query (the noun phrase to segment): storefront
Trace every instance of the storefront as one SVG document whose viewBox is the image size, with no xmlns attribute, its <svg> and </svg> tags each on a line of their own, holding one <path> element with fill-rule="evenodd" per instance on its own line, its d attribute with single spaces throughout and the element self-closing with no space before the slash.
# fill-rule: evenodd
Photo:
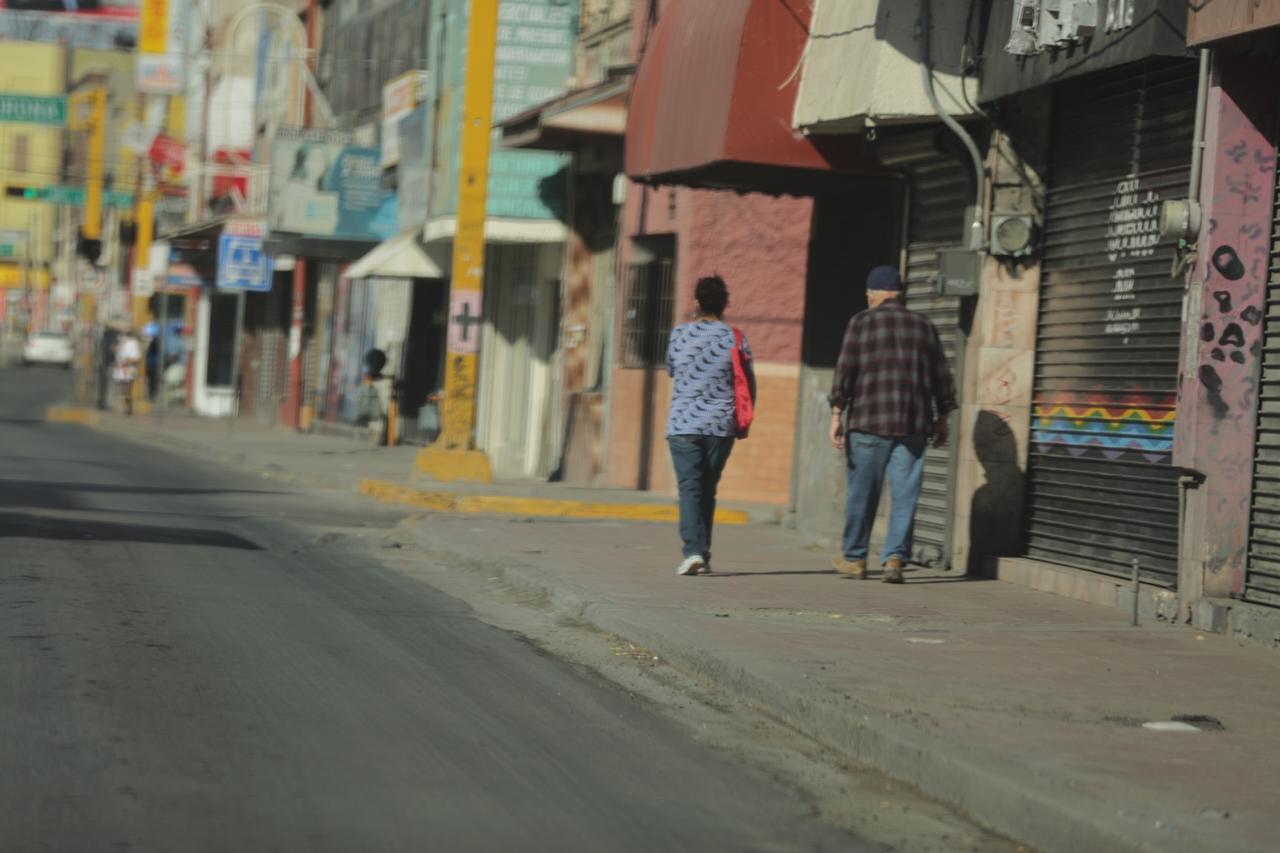
<svg viewBox="0 0 1280 853">
<path fill-rule="evenodd" d="M 809 442 L 825 431 L 809 418 L 821 379 L 803 375 L 802 350 L 811 339 L 812 318 L 856 310 L 858 284 L 843 277 L 859 242 L 838 228 L 858 211 L 838 198 L 854 199 L 869 177 L 882 178 L 889 172 L 854 137 L 802 133 L 793 127 L 810 38 L 809 9 L 751 0 L 711 4 L 674 0 L 663 5 L 639 63 L 628 114 L 626 172 L 643 186 L 631 186 L 622 214 L 621 270 L 609 437 L 609 479 L 614 485 L 665 490 L 675 487 L 663 441 L 670 386 L 663 363 L 668 330 L 687 316 L 697 278 L 719 273 L 732 293 L 727 319 L 743 328 L 755 353 L 758 389 L 757 419 L 749 439 L 738 446 L 720 487 L 722 496 L 797 508 L 796 519 L 830 531 L 839 527 L 824 514 L 839 500 L 828 493 L 800 506 L 797 495 L 825 493 L 828 480 L 839 479 L 838 456 Z M 818 337 L 840 336 L 848 314 Z M 819 233 L 835 241 L 824 248 L 812 244 Z M 892 245 L 901 242 L 899 223 L 888 236 Z M 830 79 L 812 85 L 829 89 Z"/>
<path fill-rule="evenodd" d="M 955 145 L 952 132 L 938 124 L 905 131 L 887 131 L 877 149 L 883 165 L 904 176 L 906 197 L 906 235 L 902 255 L 903 278 L 906 286 L 905 306 L 929 318 L 937 329 L 956 384 L 958 401 L 963 403 L 965 337 L 973 299 L 938 294 L 939 251 L 959 247 L 965 238 L 966 210 L 973 204 L 975 176 L 971 165 Z M 944 446 L 927 448 L 922 493 L 918 502 L 912 562 L 942 568 L 951 561 L 954 513 L 953 499 L 959 448 L 958 430 Z"/>
<path fill-rule="evenodd" d="M 561 244 L 492 244 L 487 249 L 484 315 L 481 343 L 477 441 L 488 452 L 495 475 L 545 478 L 557 464 L 552 449 L 554 417 L 560 407 L 553 406 L 554 373 L 559 347 L 560 277 L 563 255 Z"/>
<path fill-rule="evenodd" d="M 447 260 L 440 248 L 423 246 L 416 229 L 386 240 L 342 272 L 343 282 L 340 289 L 348 303 L 341 313 L 355 322 L 348 334 L 383 351 L 387 357 L 386 375 L 394 377 L 395 388 L 388 382 L 379 388 L 384 408 L 389 405 L 393 389 L 397 396 L 399 419 L 397 434 L 403 441 L 424 442 L 432 438 L 435 422 L 430 411 L 420 418 L 424 406 L 433 405 L 429 398 L 441 388 L 443 381 L 444 314 Z M 353 400 L 361 378 L 358 372 L 338 370 L 345 377 L 336 393 L 344 400 Z M 354 417 L 354 409 L 347 407 L 342 416 L 346 420 Z M 348 353 L 337 356 L 344 365 L 351 364 Z M 326 414 L 338 417 L 338 409 L 330 408 Z"/>
<path fill-rule="evenodd" d="M 796 424 L 798 460 L 793 499 L 797 526 L 810 538 L 833 545 L 843 525 L 846 471 L 829 444 L 830 409 L 827 399 L 843 334 L 850 318 L 866 307 L 864 277 L 873 266 L 885 264 L 901 267 L 908 307 L 929 317 L 938 328 L 959 390 L 963 390 L 963 304 L 959 298 L 938 296 L 939 249 L 959 247 L 965 239 L 966 210 L 975 203 L 976 177 L 973 164 L 955 134 L 939 122 L 920 78 L 920 43 L 913 30 L 916 15 L 897 16 L 888 5 L 819 0 L 815 7 L 795 110 L 795 122 L 828 150 L 840 146 L 868 153 L 886 177 L 865 177 L 851 187 L 829 187 L 815 194 L 815 214 L 810 238 L 800 405 Z M 945 567 L 952 556 L 953 500 L 959 429 L 946 447 L 928 449 L 923 493 L 918 506 L 913 562 Z M 958 55 L 965 24 L 963 11 L 936 4 L 931 30 L 934 90 L 949 114 L 966 121 L 974 113 L 975 80 L 962 76 L 950 58 Z M 984 135 L 972 127 L 981 145 Z"/>
<path fill-rule="evenodd" d="M 1185 196 L 1189 177 L 1197 69 L 1192 61 L 1148 60 L 1058 85 L 1054 94 L 1041 282 L 1027 498 L 1027 554 L 1043 560 L 1127 578 L 1136 560 L 1148 581 L 1176 586 L 1179 533 L 1178 471 L 1173 465 L 1184 283 L 1174 276 L 1170 251 L 1159 249 L 1160 201 Z"/>
</svg>

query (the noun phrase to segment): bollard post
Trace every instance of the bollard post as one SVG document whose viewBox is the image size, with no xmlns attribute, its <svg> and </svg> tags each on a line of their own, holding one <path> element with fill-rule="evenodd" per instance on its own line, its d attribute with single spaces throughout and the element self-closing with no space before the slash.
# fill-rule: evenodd
<svg viewBox="0 0 1280 853">
<path fill-rule="evenodd" d="M 1131 626 L 1138 627 L 1139 605 L 1140 579 L 1140 563 L 1139 559 L 1135 557 L 1132 561 L 1132 584 L 1133 598 L 1131 620 Z"/>
</svg>

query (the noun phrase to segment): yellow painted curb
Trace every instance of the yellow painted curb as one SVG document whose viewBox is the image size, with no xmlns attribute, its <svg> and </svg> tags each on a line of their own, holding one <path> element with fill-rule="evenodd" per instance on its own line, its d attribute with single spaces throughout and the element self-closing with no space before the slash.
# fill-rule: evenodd
<svg viewBox="0 0 1280 853">
<path fill-rule="evenodd" d="M 90 426 L 97 426 L 101 420 L 99 413 L 88 409 L 74 407 L 52 406 L 46 409 L 45 420 L 50 423 L 72 423 Z"/>
<path fill-rule="evenodd" d="M 365 479 L 361 484 L 361 492 L 380 501 L 415 506 L 438 512 L 444 512 L 612 520 L 672 522 L 678 521 L 678 509 L 671 505 L 642 503 L 608 503 L 491 495 L 474 495 L 409 488 L 387 481 Z M 718 509 L 715 518 L 719 524 L 744 525 L 749 523 L 749 514 L 740 510 Z"/>
</svg>

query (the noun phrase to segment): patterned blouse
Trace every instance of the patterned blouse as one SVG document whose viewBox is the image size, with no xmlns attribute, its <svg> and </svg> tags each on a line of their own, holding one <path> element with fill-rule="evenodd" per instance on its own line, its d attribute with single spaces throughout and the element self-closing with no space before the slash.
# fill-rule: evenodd
<svg viewBox="0 0 1280 853">
<path fill-rule="evenodd" d="M 667 435 L 699 435 L 729 437 L 736 435 L 736 409 L 734 391 L 733 353 L 736 340 L 731 326 L 721 321 L 697 321 L 677 326 L 671 333 L 667 354 L 667 369 L 673 378 L 671 403 L 668 418 Z M 744 334 L 743 339 L 749 381 L 754 385 L 754 377 L 751 373 L 750 349 Z"/>
</svg>

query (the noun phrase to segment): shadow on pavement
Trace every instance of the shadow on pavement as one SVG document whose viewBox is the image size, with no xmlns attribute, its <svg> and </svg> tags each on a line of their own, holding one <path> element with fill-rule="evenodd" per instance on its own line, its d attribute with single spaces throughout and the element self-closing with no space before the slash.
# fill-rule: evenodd
<svg viewBox="0 0 1280 853">
<path fill-rule="evenodd" d="M 789 576 L 812 575 L 824 575 L 833 576 L 837 574 L 833 568 L 823 570 L 783 570 L 761 571 L 725 571 L 713 570 L 711 574 L 698 576 L 700 577 L 713 578 L 743 577 L 754 576 Z"/>
<path fill-rule="evenodd" d="M 94 483 L 74 483 L 37 480 L 22 480 L 0 479 L 0 498 L 7 497 L 10 489 L 19 494 L 45 492 L 77 492 L 123 494 L 188 496 L 236 494 L 273 495 L 290 494 L 282 491 L 259 489 L 210 488 L 169 487 L 121 485 Z"/>
<path fill-rule="evenodd" d="M 0 512 L 0 538 L 24 538 L 69 541 L 110 541 L 228 548 L 261 551 L 265 549 L 248 539 L 223 531 L 204 528 L 172 527 L 74 519 L 55 518 L 25 513 Z"/>
</svg>

